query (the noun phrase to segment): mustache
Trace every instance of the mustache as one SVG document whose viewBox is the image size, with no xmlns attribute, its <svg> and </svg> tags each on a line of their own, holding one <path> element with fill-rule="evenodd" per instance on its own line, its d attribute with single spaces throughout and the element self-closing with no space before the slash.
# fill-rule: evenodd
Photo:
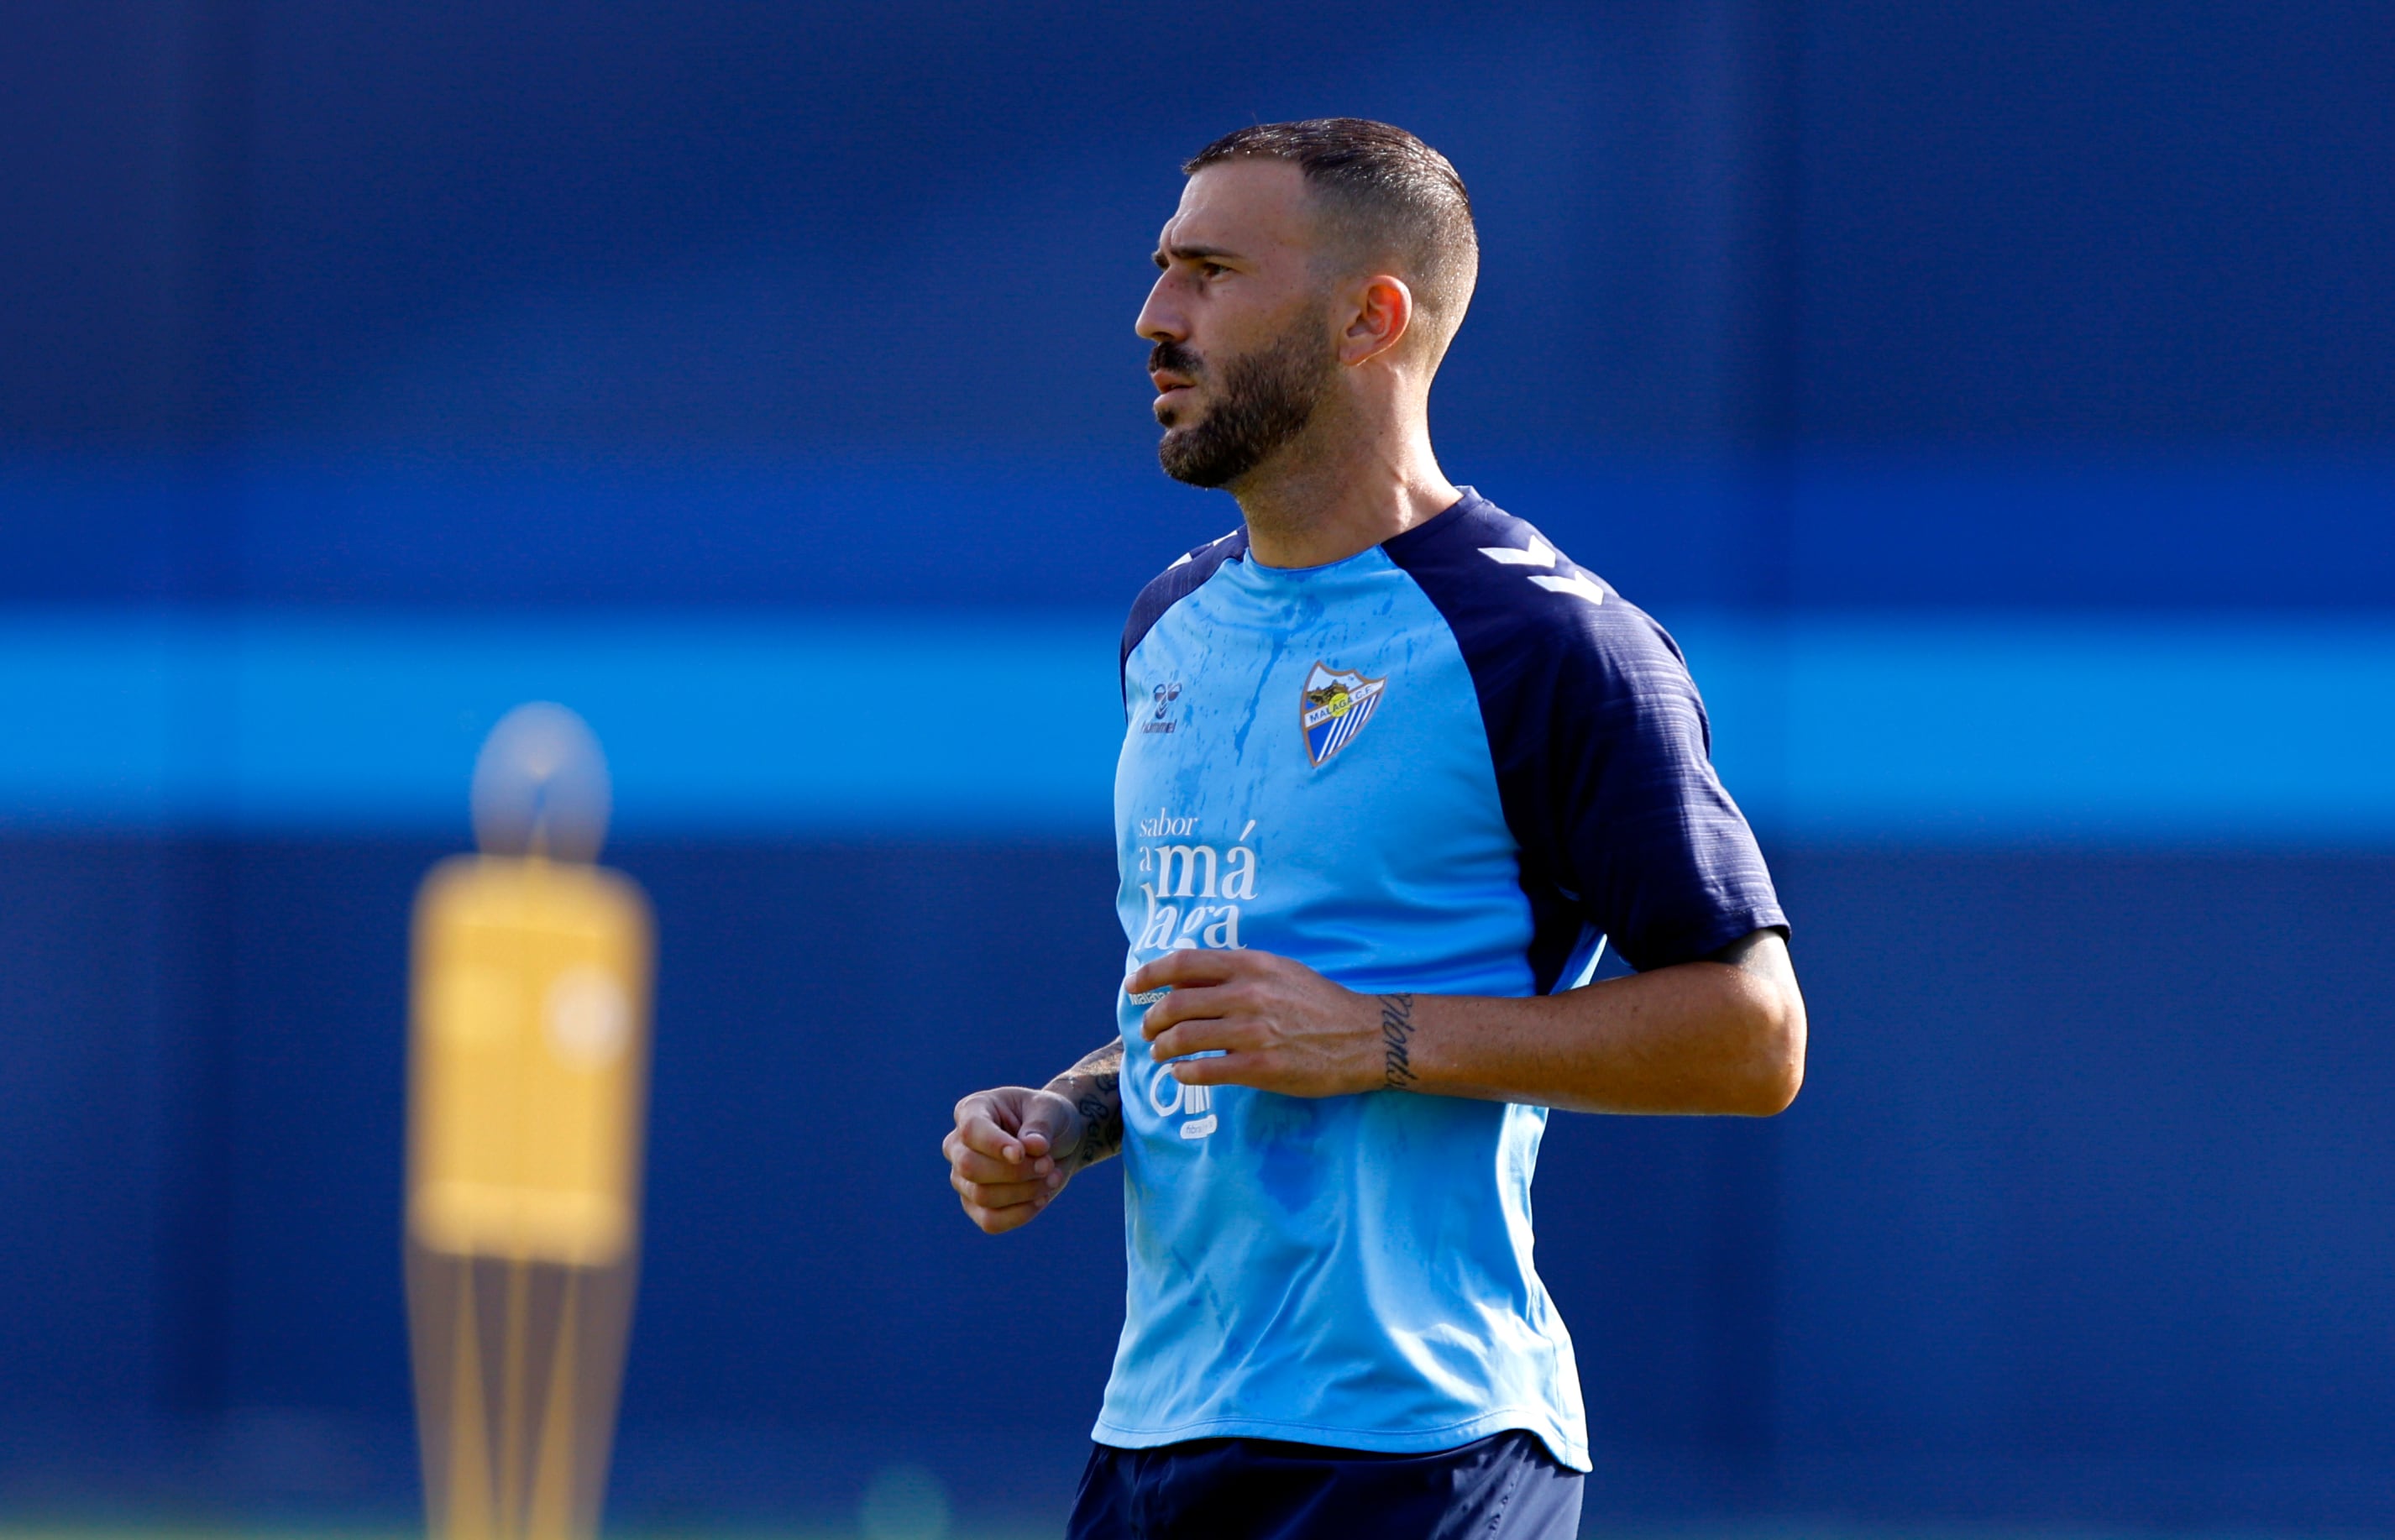
<svg viewBox="0 0 2395 1540">
<path fill-rule="evenodd" d="M 1186 375 L 1195 380 L 1202 375 L 1203 362 L 1195 352 L 1184 346 L 1171 341 L 1161 341 L 1153 347 L 1148 362 L 1149 373 L 1168 371 Z"/>
</svg>

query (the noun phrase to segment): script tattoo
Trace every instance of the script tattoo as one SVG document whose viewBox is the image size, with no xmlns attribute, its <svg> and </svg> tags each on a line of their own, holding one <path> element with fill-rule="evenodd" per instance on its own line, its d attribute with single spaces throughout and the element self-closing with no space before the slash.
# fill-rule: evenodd
<svg viewBox="0 0 2395 1540">
<path fill-rule="evenodd" d="M 1414 1030 L 1412 1016 L 1414 997 L 1408 993 L 1377 996 L 1381 1006 L 1381 1022 L 1384 1049 L 1384 1086 L 1391 1090 L 1411 1089 L 1418 1077 L 1410 1068 L 1409 1047 Z"/>
<path fill-rule="evenodd" d="M 1075 1173 L 1118 1154 L 1126 1137 L 1119 1086 L 1124 1050 L 1119 1038 L 1092 1053 L 1050 1083 L 1048 1089 L 1071 1100 L 1081 1120 L 1081 1136 L 1071 1152 L 1060 1161 L 1068 1173 Z"/>
</svg>

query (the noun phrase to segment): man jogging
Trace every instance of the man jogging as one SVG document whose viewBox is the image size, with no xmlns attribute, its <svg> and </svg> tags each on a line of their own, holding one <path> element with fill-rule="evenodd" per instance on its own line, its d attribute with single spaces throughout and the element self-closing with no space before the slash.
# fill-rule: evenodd
<svg viewBox="0 0 2395 1540">
<path fill-rule="evenodd" d="M 1155 257 L 1160 273 L 1142 315 L 1168 474 L 1236 497 L 1243 527 L 1179 559 L 1137 598 L 1122 643 L 1126 726 L 1115 792 L 1121 920 L 1131 943 L 1117 1039 L 1049 1083 L 965 1097 L 945 1147 L 966 1214 L 991 1233 L 1027 1223 L 1082 1169 L 1121 1155 L 1128 1235 L 1128 1313 L 1069 1533 L 1084 1539 L 1575 1534 L 1589 1450 L 1570 1340 L 1531 1264 L 1529 1183 L 1547 1112 L 1774 1114 L 1801 1083 L 1806 1025 L 1773 888 L 1747 824 L 1710 768 L 1707 720 L 1676 647 L 1654 623 L 1523 522 L 1442 475 L 1427 434 L 1428 388 L 1473 294 L 1478 252 L 1466 191 L 1445 157 L 1391 125 L 1340 118 L 1240 129 L 1198 154 Z M 1636 972 L 1588 982 L 1608 942 Z"/>
</svg>

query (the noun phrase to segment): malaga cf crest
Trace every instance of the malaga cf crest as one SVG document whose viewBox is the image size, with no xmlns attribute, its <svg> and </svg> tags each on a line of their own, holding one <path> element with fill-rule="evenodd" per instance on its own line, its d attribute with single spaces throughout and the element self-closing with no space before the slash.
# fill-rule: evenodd
<svg viewBox="0 0 2395 1540">
<path fill-rule="evenodd" d="M 1368 678 L 1357 672 L 1332 670 L 1317 660 L 1313 666 L 1303 691 L 1301 703 L 1302 721 L 1309 758 L 1316 767 L 1325 763 L 1356 737 L 1374 713 L 1384 691 L 1386 678 Z"/>
</svg>

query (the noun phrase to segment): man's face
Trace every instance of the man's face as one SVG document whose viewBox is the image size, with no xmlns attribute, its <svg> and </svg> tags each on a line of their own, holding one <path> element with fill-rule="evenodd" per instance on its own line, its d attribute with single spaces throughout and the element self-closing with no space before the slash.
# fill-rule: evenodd
<svg viewBox="0 0 2395 1540">
<path fill-rule="evenodd" d="M 1321 281 L 1313 265 L 1313 220 L 1301 171 L 1285 162 L 1250 161 L 1208 165 L 1187 180 L 1178 211 L 1164 228 L 1155 257 L 1161 271 L 1138 321 L 1138 334 L 1153 343 L 1149 371 L 1158 392 L 1153 413 L 1165 430 L 1158 454 L 1168 475 L 1209 488 L 1236 482 L 1303 430 L 1335 376 L 1336 367 Z"/>
</svg>

